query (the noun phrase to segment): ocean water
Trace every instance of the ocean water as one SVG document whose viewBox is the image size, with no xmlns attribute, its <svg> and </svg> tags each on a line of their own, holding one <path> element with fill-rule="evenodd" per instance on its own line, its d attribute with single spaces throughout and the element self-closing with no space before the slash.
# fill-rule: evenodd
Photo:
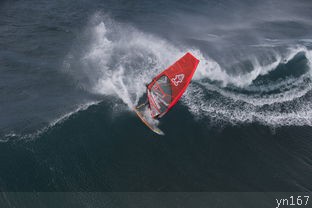
<svg viewBox="0 0 312 208">
<path fill-rule="evenodd" d="M 16 0 L 0 2 L 0 191 L 246 191 L 312 191 L 312 180 L 312 2 L 307 0 L 244 1 L 220 0 L 213 1 L 171 0 L 149 1 L 145 0 L 63 1 Z M 130 108 L 138 104 L 145 92 L 145 86 L 153 77 L 173 63 L 186 52 L 190 52 L 201 61 L 188 89 L 176 106 L 158 122 L 159 127 L 165 132 L 165 136 L 159 136 L 150 131 L 137 117 Z"/>
</svg>

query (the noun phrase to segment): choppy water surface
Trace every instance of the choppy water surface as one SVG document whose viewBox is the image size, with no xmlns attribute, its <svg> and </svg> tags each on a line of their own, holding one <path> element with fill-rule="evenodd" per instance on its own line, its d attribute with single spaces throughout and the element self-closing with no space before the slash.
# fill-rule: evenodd
<svg viewBox="0 0 312 208">
<path fill-rule="evenodd" d="M 27 2 L 23 1 L 6 2 L 0 3 L 0 153 L 0 189 L 10 191 L 36 190 L 109 191 L 302 191 L 311 190 L 312 159 L 312 104 L 312 73 L 312 4 L 308 1 L 160 1 L 57 1 L 53 2 L 32 0 Z M 200 61 L 192 83 L 178 105 L 160 121 L 159 126 L 167 134 L 163 137 L 159 137 L 151 132 L 139 121 L 131 110 L 145 93 L 145 84 L 186 52 L 192 52 Z"/>
</svg>

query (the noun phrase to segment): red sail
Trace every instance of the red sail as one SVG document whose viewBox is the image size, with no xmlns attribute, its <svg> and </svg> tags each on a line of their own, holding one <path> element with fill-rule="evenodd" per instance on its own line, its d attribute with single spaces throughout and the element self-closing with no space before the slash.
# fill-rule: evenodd
<svg viewBox="0 0 312 208">
<path fill-rule="evenodd" d="M 192 54 L 187 53 L 171 66 L 155 77 L 152 82 L 148 86 L 148 91 L 147 89 L 149 103 L 152 117 L 154 118 L 156 117 L 160 118 L 172 108 L 177 102 L 185 91 L 189 84 L 197 67 L 199 60 L 195 58 Z"/>
</svg>

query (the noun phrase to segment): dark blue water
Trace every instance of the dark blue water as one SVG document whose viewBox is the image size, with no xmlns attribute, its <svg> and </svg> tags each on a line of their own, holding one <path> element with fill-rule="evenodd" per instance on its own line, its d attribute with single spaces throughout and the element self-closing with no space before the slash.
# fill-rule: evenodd
<svg viewBox="0 0 312 208">
<path fill-rule="evenodd" d="M 3 1 L 0 6 L 0 191 L 312 191 L 312 155 L 312 79 L 311 75 L 312 59 L 312 3 L 308 1 L 185 1 L 70 1 Z M 159 127 L 165 132 L 165 136 L 157 136 L 142 123 L 130 109 L 139 102 L 145 91 L 144 85 L 186 52 L 191 52 L 201 61 L 192 82 L 182 99 L 159 123 Z"/>
</svg>

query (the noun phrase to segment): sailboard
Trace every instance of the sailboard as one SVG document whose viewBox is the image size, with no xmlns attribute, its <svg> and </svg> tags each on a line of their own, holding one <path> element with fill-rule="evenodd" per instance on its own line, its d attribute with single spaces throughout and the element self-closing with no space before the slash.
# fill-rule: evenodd
<svg viewBox="0 0 312 208">
<path fill-rule="evenodd" d="M 155 119 L 159 119 L 165 115 L 178 101 L 181 97 L 187 88 L 200 61 L 190 53 L 186 53 L 186 54 L 172 65 L 165 70 L 159 74 L 147 85 L 147 89 L 148 109 L 152 118 Z M 162 132 L 157 126 L 152 124 L 139 110 L 142 105 L 135 107 L 135 112 L 148 127 L 156 133 L 161 134 L 160 132 Z"/>
<path fill-rule="evenodd" d="M 136 108 L 137 107 L 133 108 L 133 109 L 144 124 L 154 132 L 159 135 L 164 135 L 164 132 L 158 128 L 156 124 L 149 121 L 149 119 L 144 114 L 144 110 L 143 112 L 140 108 Z"/>
</svg>

